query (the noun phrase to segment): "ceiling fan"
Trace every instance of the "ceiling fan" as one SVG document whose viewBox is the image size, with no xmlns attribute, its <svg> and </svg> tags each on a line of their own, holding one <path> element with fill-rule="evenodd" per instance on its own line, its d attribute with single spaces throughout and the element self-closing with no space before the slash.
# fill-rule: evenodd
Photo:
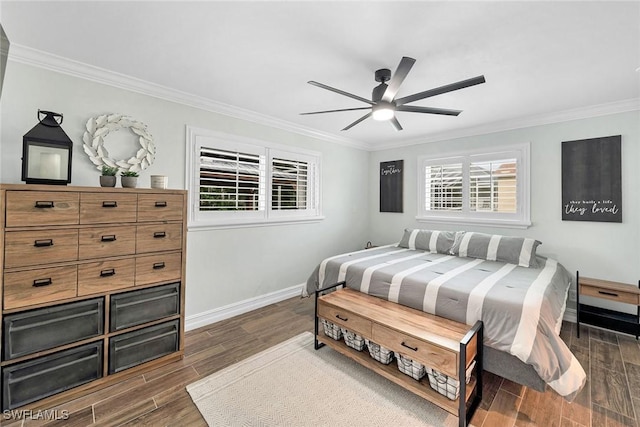
<svg viewBox="0 0 640 427">
<path fill-rule="evenodd" d="M 486 82 L 483 75 L 431 89 L 401 98 L 395 98 L 401 85 L 414 64 L 416 60 L 409 57 L 403 57 L 393 75 L 389 69 L 380 69 L 375 72 L 375 80 L 381 83 L 372 90 L 371 100 L 332 87 L 315 81 L 308 81 L 309 84 L 337 93 L 368 104 L 370 106 L 301 113 L 301 115 L 307 115 L 359 110 L 372 110 L 341 130 L 345 131 L 349 129 L 370 117 L 380 121 L 389 120 L 397 132 L 403 129 L 395 116 L 395 112 L 410 112 L 456 116 L 460 114 L 462 110 L 455 110 L 439 108 L 405 105 L 412 102 Z"/>
</svg>

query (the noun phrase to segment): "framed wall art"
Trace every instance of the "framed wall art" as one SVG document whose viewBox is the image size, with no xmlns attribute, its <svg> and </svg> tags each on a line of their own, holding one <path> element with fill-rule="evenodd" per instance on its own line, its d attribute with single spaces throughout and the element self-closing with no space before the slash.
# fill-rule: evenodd
<svg viewBox="0 0 640 427">
<path fill-rule="evenodd" d="M 562 142 L 562 220 L 577 221 L 622 222 L 621 135 Z"/>
<path fill-rule="evenodd" d="M 394 161 L 380 162 L 380 212 L 390 212 L 403 213 L 403 160 L 398 160 Z"/>
</svg>

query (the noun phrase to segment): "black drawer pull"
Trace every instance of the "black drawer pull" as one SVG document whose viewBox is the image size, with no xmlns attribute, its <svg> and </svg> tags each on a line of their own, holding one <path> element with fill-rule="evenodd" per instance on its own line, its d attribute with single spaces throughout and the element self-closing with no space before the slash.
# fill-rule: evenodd
<svg viewBox="0 0 640 427">
<path fill-rule="evenodd" d="M 418 351 L 418 347 L 414 347 L 407 345 L 404 341 L 400 344 L 404 347 L 409 349 L 413 351 Z"/>
<path fill-rule="evenodd" d="M 156 201 L 155 203 L 155 207 L 167 207 L 167 202 L 165 201 Z"/>
<path fill-rule="evenodd" d="M 620 296 L 616 293 L 604 291 L 598 291 L 599 294 L 611 296 L 617 297 Z"/>
<path fill-rule="evenodd" d="M 34 243 L 34 247 L 46 247 L 53 246 L 54 244 L 52 239 L 44 239 L 40 240 L 35 240 Z"/>
<path fill-rule="evenodd" d="M 54 206 L 54 202 L 52 201 L 36 201 L 35 204 L 35 208 L 53 208 Z"/>
<path fill-rule="evenodd" d="M 153 237 L 156 238 L 162 238 L 166 237 L 166 232 L 154 232 Z"/>
<path fill-rule="evenodd" d="M 44 279 L 37 279 L 33 281 L 33 287 L 41 287 L 50 285 L 53 283 L 51 278 L 48 278 Z"/>
<path fill-rule="evenodd" d="M 107 208 L 113 208 L 117 207 L 117 201 L 103 201 L 102 203 L 102 207 Z"/>
<path fill-rule="evenodd" d="M 342 317 L 338 314 L 337 313 L 336 318 L 338 318 L 339 320 L 346 321 L 344 322 L 348 321 L 348 318 L 344 318 Z"/>
<path fill-rule="evenodd" d="M 163 262 L 153 263 L 153 269 L 156 270 L 165 268 L 165 263 Z"/>
<path fill-rule="evenodd" d="M 101 241 L 104 242 L 111 242 L 116 241 L 116 235 L 104 235 L 102 236 L 101 237 Z"/>
<path fill-rule="evenodd" d="M 115 269 L 111 268 L 112 269 L 106 269 L 101 271 L 100 273 L 100 277 L 108 277 L 112 276 L 116 274 Z"/>
</svg>

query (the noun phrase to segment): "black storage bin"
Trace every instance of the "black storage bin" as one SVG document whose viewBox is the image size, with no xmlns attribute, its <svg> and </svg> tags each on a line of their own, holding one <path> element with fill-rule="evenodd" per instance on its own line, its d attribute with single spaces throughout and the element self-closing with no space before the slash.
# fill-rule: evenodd
<svg viewBox="0 0 640 427">
<path fill-rule="evenodd" d="M 179 313 L 180 305 L 180 282 L 171 284 L 112 295 L 110 305 L 110 331 L 113 332 L 152 321 L 161 319 Z"/>
<path fill-rule="evenodd" d="M 112 374 L 132 367 L 177 351 L 179 348 L 179 319 L 129 332 L 113 337 L 109 341 L 109 373 Z"/>
<path fill-rule="evenodd" d="M 89 300 L 81 301 L 6 315 L 3 319 L 3 360 L 10 360 L 25 355 L 53 348 L 103 334 L 104 324 L 104 298 L 95 298 Z"/>
<path fill-rule="evenodd" d="M 92 381 L 102 377 L 103 361 L 103 340 L 88 344 L 8 366 L 2 367 L 2 410 L 12 409 L 67 390 Z"/>
</svg>

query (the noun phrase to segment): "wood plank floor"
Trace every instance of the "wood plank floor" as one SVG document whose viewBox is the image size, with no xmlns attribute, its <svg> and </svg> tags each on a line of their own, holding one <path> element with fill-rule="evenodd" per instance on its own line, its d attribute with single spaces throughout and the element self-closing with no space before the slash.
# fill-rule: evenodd
<svg viewBox="0 0 640 427">
<path fill-rule="evenodd" d="M 298 334 L 313 329 L 313 300 L 294 298 L 230 319 L 186 333 L 186 346 L 184 359 L 103 389 L 63 403 L 53 408 L 39 408 L 59 415 L 68 412 L 69 419 L 53 421 L 42 419 L 13 420 L 4 413 L 0 425 L 23 426 L 85 426 L 89 425 L 112 426 L 207 426 L 185 389 L 186 385 Z M 541 393 L 524 387 L 489 373 L 484 373 L 484 398 L 472 421 L 473 426 L 497 427 L 506 426 L 612 427 L 617 426 L 640 427 L 635 414 L 640 408 L 640 347 L 636 339 L 583 325 L 580 340 L 575 337 L 575 324 L 564 322 L 561 335 L 588 373 L 588 384 L 571 405 L 551 391 Z"/>
</svg>

